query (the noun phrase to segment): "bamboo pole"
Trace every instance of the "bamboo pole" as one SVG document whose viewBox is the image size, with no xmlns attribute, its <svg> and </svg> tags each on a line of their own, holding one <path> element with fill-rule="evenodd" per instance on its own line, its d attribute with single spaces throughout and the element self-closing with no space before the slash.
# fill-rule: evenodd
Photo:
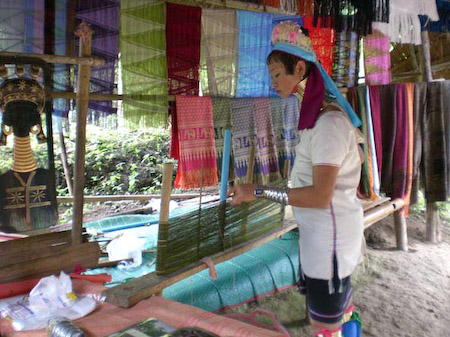
<svg viewBox="0 0 450 337">
<path fill-rule="evenodd" d="M 438 235 L 440 218 L 439 220 L 438 208 L 437 204 L 432 202 L 427 202 L 426 211 L 427 216 L 426 231 L 426 241 L 433 243 L 437 243 L 437 239 Z M 431 65 L 430 46 L 429 36 L 427 31 L 422 31 L 421 35 L 422 39 L 423 68 L 424 69 L 425 77 L 427 82 L 431 82 L 433 79 L 433 77 Z"/>
<path fill-rule="evenodd" d="M 119 101 L 129 97 L 133 98 L 133 95 L 106 94 L 101 94 L 91 93 L 88 100 L 116 101 L 115 100 Z M 72 92 L 60 92 L 52 91 L 50 94 L 52 99 L 54 98 L 76 99 L 76 93 Z M 145 99 L 166 98 L 170 101 L 175 101 L 175 96 L 171 95 L 167 96 L 159 95 L 139 95 L 139 99 Z"/>
<path fill-rule="evenodd" d="M 390 214 L 401 209 L 404 205 L 404 200 L 400 198 L 385 203 L 370 209 L 364 212 L 364 228 L 366 229 L 378 221 Z"/>
<path fill-rule="evenodd" d="M 0 57 L 22 57 L 24 56 L 32 58 L 38 58 L 48 63 L 59 64 L 73 64 L 95 66 L 100 66 L 104 65 L 104 59 L 96 57 L 89 57 L 85 55 L 84 57 L 76 57 L 55 55 L 43 54 L 26 53 L 26 54 L 21 53 L 7 52 L 0 52 Z"/>
<path fill-rule="evenodd" d="M 118 201 L 132 200 L 137 201 L 146 201 L 157 198 L 161 198 L 161 194 L 151 194 L 147 195 L 105 195 L 83 196 L 84 202 L 97 202 Z M 199 197 L 199 193 L 191 193 L 189 194 L 173 194 L 169 197 L 172 199 L 189 199 Z M 72 203 L 74 200 L 74 196 L 57 196 L 57 203 Z"/>
<path fill-rule="evenodd" d="M 59 131 L 59 136 L 61 151 L 60 157 L 62 164 L 65 178 L 68 191 L 70 195 L 73 195 L 73 190 L 70 172 L 68 164 L 68 160 L 66 147 L 64 137 L 63 130 L 62 125 Z"/>
<path fill-rule="evenodd" d="M 169 210 L 170 198 L 172 187 L 173 163 L 168 162 L 164 164 L 163 173 L 162 187 L 161 204 L 159 223 L 158 239 L 157 248 L 158 253 L 156 259 L 156 273 L 160 274 L 165 267 L 166 256 L 167 250 L 168 230 Z"/>
<path fill-rule="evenodd" d="M 83 214 L 84 173 L 85 169 L 86 122 L 89 97 L 89 86 L 91 71 L 91 66 L 82 64 L 78 69 L 76 111 L 77 109 L 76 142 L 74 176 L 74 185 L 73 189 L 74 197 L 73 211 L 72 230 L 72 243 L 76 245 L 81 243 L 82 236 Z M 79 51 L 80 57 L 91 55 L 91 48 L 92 32 L 86 23 L 82 22 L 75 34 L 80 38 Z"/>
</svg>

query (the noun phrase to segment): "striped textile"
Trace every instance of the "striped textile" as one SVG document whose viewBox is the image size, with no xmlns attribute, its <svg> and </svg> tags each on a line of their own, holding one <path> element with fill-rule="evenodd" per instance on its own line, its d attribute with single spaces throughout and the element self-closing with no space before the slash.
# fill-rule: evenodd
<svg viewBox="0 0 450 337">
<path fill-rule="evenodd" d="M 391 83 L 391 65 L 389 49 L 390 45 L 389 37 L 376 30 L 372 34 L 365 36 L 363 40 L 364 46 L 364 56 L 365 78 L 367 85 L 388 84 Z"/>
</svg>

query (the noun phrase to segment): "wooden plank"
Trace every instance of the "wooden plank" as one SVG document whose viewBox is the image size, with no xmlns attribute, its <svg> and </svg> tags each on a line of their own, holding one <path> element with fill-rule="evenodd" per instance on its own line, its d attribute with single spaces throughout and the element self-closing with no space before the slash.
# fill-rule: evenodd
<svg viewBox="0 0 450 337">
<path fill-rule="evenodd" d="M 84 196 L 84 202 L 97 202 L 116 201 L 131 200 L 142 201 L 146 201 L 157 198 L 161 198 L 161 194 L 151 194 L 147 195 L 108 195 Z M 175 194 L 171 195 L 170 199 L 188 199 L 192 198 L 199 197 L 199 193 L 192 193 L 188 194 Z M 74 198 L 73 196 L 57 196 L 57 203 L 69 203 L 73 202 Z"/>
<path fill-rule="evenodd" d="M 76 57 L 55 55 L 45 54 L 21 53 L 9 52 L 0 52 L 0 57 L 28 57 L 41 59 L 48 63 L 61 64 L 74 64 L 94 66 L 101 66 L 105 64 L 104 59 L 97 57 L 93 56 L 87 57 Z"/>
<path fill-rule="evenodd" d="M 67 243 L 71 243 L 71 231 L 62 231 L 60 232 L 50 233 L 12 240 L 6 241 L 0 243 L 0 260 L 3 260 L 5 255 L 12 255 L 28 249 L 33 247 L 34 248 Z"/>
<path fill-rule="evenodd" d="M 100 255 L 100 248 L 96 241 L 73 246 L 58 246 L 52 254 L 43 258 L 30 260 L 0 268 L 0 283 L 4 283 L 42 277 L 60 273 L 60 271 L 73 272 L 76 265 L 81 265 L 82 268 L 91 268 L 97 266 Z"/>
<path fill-rule="evenodd" d="M 108 289 L 102 293 L 105 297 L 107 302 L 122 307 L 127 308 L 132 306 L 140 301 L 160 292 L 165 288 L 208 267 L 204 263 L 197 262 L 186 267 L 181 270 L 165 276 L 157 276 L 156 273 L 151 273 L 136 279 L 128 281 L 115 287 Z M 231 250 L 213 255 L 211 258 L 215 265 L 220 263 L 246 252 L 288 232 L 297 227 L 297 224 L 293 221 L 288 221 L 281 227 L 271 231 L 258 238 L 237 246 Z"/>
</svg>

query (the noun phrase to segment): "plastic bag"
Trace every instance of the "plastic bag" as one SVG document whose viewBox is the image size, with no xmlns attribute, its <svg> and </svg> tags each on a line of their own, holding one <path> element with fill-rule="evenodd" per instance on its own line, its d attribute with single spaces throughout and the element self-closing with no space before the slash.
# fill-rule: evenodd
<svg viewBox="0 0 450 337">
<path fill-rule="evenodd" d="M 39 329 L 45 328 L 49 320 L 54 317 L 62 317 L 73 320 L 86 316 L 96 308 L 96 301 L 89 297 L 79 297 L 72 292 L 72 285 L 70 277 L 61 271 L 59 278 L 52 276 L 42 278 L 36 286 L 31 291 L 29 295 L 21 297 L 14 301 L 0 305 L 0 315 L 10 321 L 13 327 L 17 331 Z"/>
</svg>

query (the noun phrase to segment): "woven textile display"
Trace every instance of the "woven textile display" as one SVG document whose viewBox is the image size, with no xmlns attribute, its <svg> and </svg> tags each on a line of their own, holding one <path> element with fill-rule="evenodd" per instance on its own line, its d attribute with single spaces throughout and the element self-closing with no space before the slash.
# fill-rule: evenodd
<svg viewBox="0 0 450 337">
<path fill-rule="evenodd" d="M 201 58 L 200 56 L 200 77 L 203 94 L 207 96 L 232 97 L 236 96 L 238 51 L 238 28 L 236 22 L 236 13 L 234 10 L 208 9 L 203 9 L 201 21 L 202 25 Z"/>
<path fill-rule="evenodd" d="M 198 96 L 199 92 L 199 78 L 200 42 L 201 19 L 202 11 L 199 7 L 186 6 L 169 3 L 167 3 L 167 18 L 166 29 L 167 49 L 168 85 L 168 91 L 170 95 L 184 94 L 187 95 Z"/>
<path fill-rule="evenodd" d="M 213 118 L 214 126 L 217 166 L 219 174 L 220 176 L 222 165 L 223 154 L 224 140 L 225 130 L 231 130 L 231 113 L 230 98 L 212 98 L 213 110 Z M 231 164 L 230 168 L 234 166 Z M 231 176 L 235 176 L 232 173 Z M 229 177 L 230 180 L 230 174 Z"/>
<path fill-rule="evenodd" d="M 336 34 L 336 43 L 334 49 L 334 54 L 332 78 L 337 87 L 353 87 L 357 85 L 358 75 L 357 77 L 358 72 L 359 52 L 359 40 L 357 34 L 353 32 L 350 33 L 342 32 Z"/>
<path fill-rule="evenodd" d="M 176 96 L 176 111 L 179 147 L 179 160 L 177 174 L 174 185 L 177 188 L 187 189 L 205 186 L 213 186 L 218 183 L 217 172 L 216 154 L 214 134 L 212 103 L 211 97 L 198 97 Z"/>
<path fill-rule="evenodd" d="M 238 16 L 239 34 L 239 56 L 238 79 L 236 97 L 263 97 L 267 96 L 269 92 L 270 80 L 266 62 L 266 56 L 270 53 L 271 49 L 272 15 L 268 13 L 261 13 L 245 11 L 237 11 Z"/>
<path fill-rule="evenodd" d="M 103 66 L 92 67 L 91 71 L 90 88 L 90 93 L 97 93 L 110 94 L 117 93 L 117 85 L 115 82 L 115 66 L 118 59 L 119 47 L 119 0 L 103 0 L 99 1 L 78 1 L 76 11 L 77 25 L 83 21 L 88 23 L 94 32 L 92 36 L 92 55 L 100 57 L 106 61 Z M 117 108 L 113 106 L 112 101 L 94 101 L 90 100 L 88 108 L 93 112 L 105 115 L 112 114 L 117 112 Z M 78 55 L 78 49 L 79 39 L 75 39 L 76 51 L 75 55 Z"/>
<path fill-rule="evenodd" d="M 129 127 L 148 127 L 165 125 L 167 121 L 167 75 L 165 27 L 165 0 L 128 0 L 121 2 L 120 15 L 120 49 L 121 53 L 124 101 L 123 101 L 124 117 Z"/>
<path fill-rule="evenodd" d="M 387 84 L 391 83 L 391 66 L 389 50 L 390 46 L 389 37 L 376 30 L 373 33 L 364 37 L 364 56 L 365 76 L 366 84 L 370 85 Z"/>
<path fill-rule="evenodd" d="M 228 205 L 215 203 L 207 206 L 203 206 L 201 210 L 195 211 L 173 219 L 169 220 L 168 224 L 159 224 L 158 249 L 156 265 L 156 271 L 158 275 L 165 275 L 180 269 L 205 257 L 234 247 L 253 238 L 260 236 L 270 230 L 282 226 L 284 214 L 284 207 L 270 201 L 261 199 L 251 203 L 232 207 Z"/>
</svg>

